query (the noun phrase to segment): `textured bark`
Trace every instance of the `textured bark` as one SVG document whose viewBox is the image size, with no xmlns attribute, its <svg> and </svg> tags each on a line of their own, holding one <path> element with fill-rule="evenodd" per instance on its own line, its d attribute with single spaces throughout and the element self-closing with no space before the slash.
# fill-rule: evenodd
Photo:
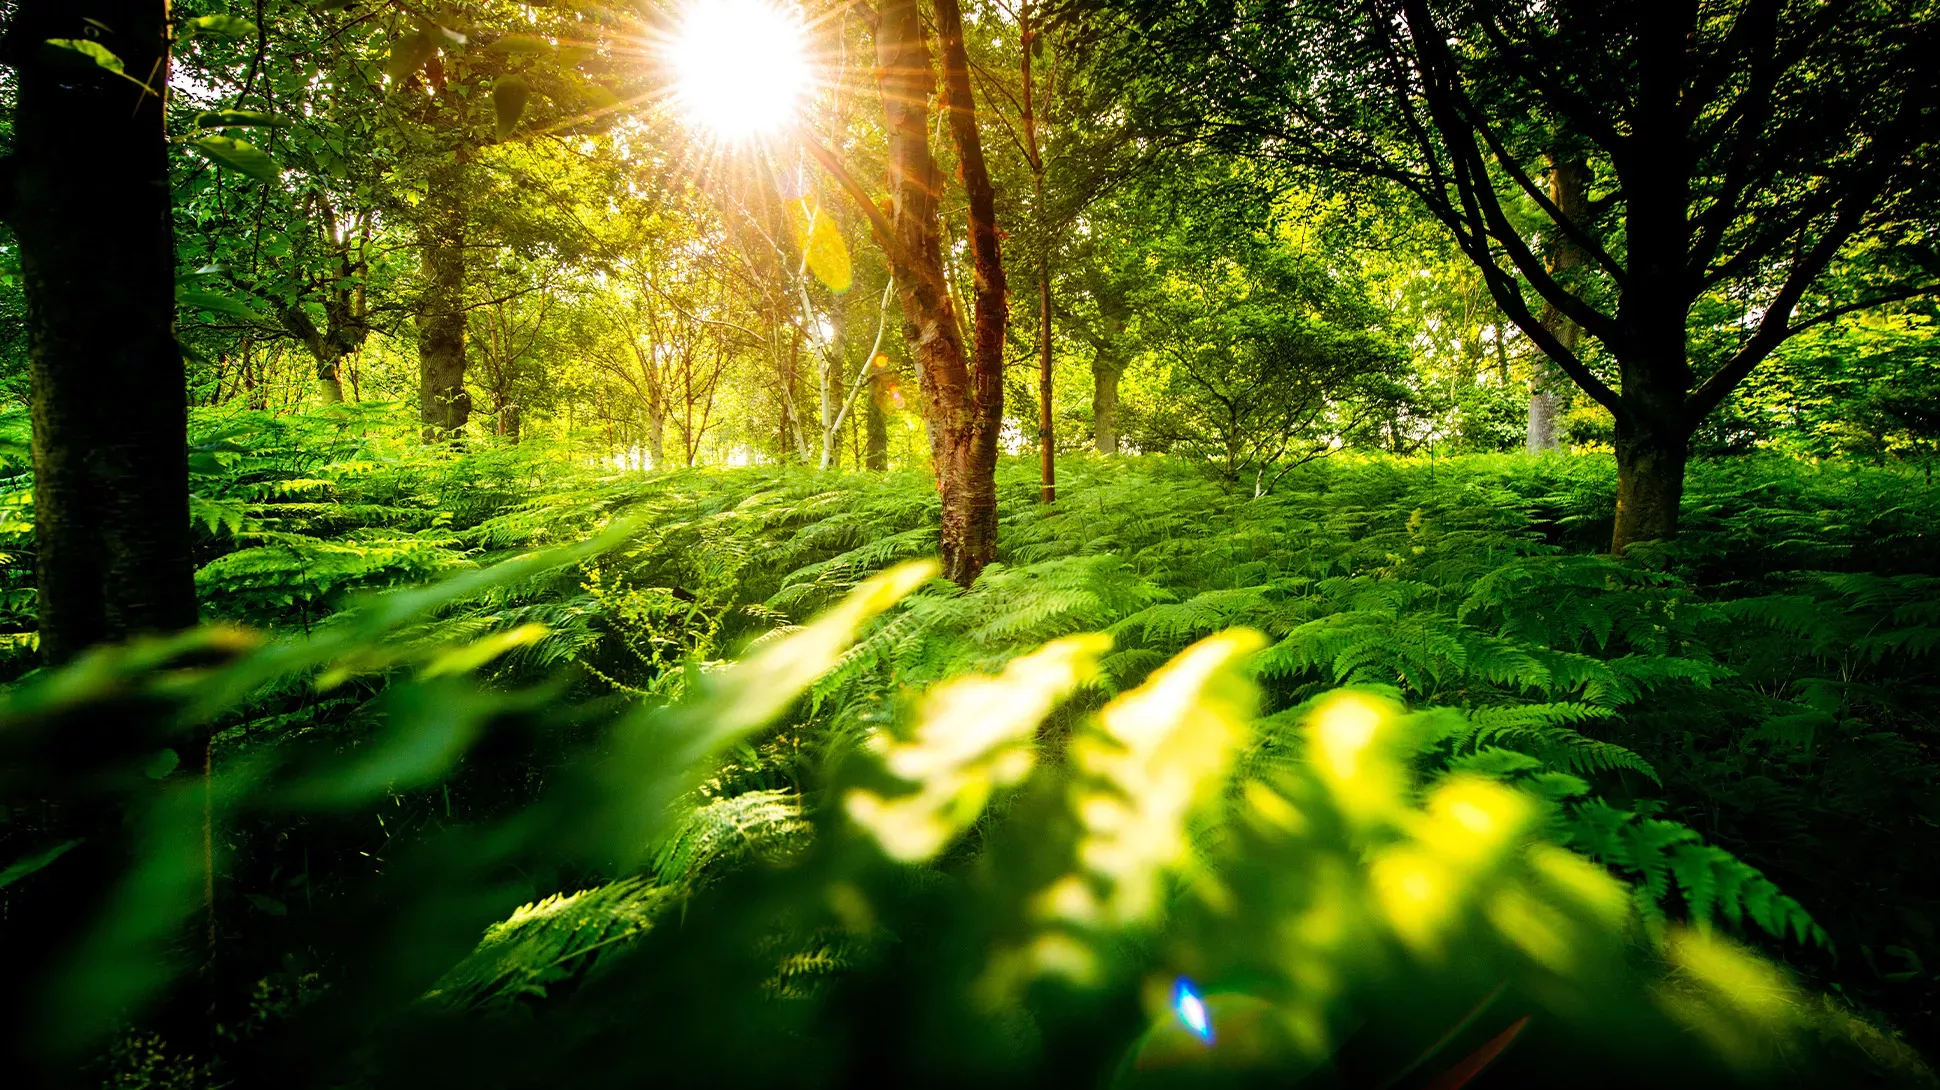
<svg viewBox="0 0 1940 1090">
<path fill-rule="evenodd" d="M 948 118 L 969 203 L 968 241 L 974 270 L 974 351 L 965 346 L 944 273 L 938 200 L 944 182 L 928 147 L 929 98 L 936 79 L 915 0 L 893 0 L 881 6 L 877 39 L 889 157 L 893 230 L 892 253 L 908 339 L 921 379 L 942 506 L 940 541 L 945 576 L 967 587 L 996 555 L 996 449 L 1002 409 L 1002 355 L 1007 308 L 992 189 L 977 132 L 959 9 L 954 0 L 937 0 L 936 13 L 943 54 Z"/>
<path fill-rule="evenodd" d="M 432 169 L 418 229 L 424 284 L 417 311 L 420 376 L 420 415 L 426 442 L 447 441 L 456 437 L 470 419 L 471 399 L 465 387 L 466 359 L 466 316 L 464 308 L 465 228 L 461 186 L 464 166 L 462 157 Z"/>
<path fill-rule="evenodd" d="M 19 240 L 28 307 L 41 653 L 44 661 L 59 664 L 95 643 L 187 627 L 197 620 L 188 513 L 185 370 L 174 334 L 174 253 L 161 96 L 41 44 L 48 39 L 98 39 L 122 59 L 128 72 L 166 93 L 166 4 L 158 0 L 23 3 L 9 29 L 5 52 L 19 72 L 15 165 L 7 214 Z"/>
<path fill-rule="evenodd" d="M 1529 408 L 1526 448 L 1531 454 L 1561 449 L 1556 427 L 1563 403 L 1563 384 L 1568 381 L 1556 366 L 1545 358 L 1536 365 Z M 1550 154 L 1550 198 L 1569 222 L 1587 230 L 1590 217 L 1588 190 L 1590 181 L 1589 167 L 1581 156 Z M 1584 265 L 1588 258 L 1581 247 L 1562 233 L 1550 245 L 1549 272 L 1565 287 L 1573 286 L 1573 271 Z M 1544 306 L 1540 320 L 1565 350 L 1575 354 L 1580 340 L 1580 327 L 1550 304 Z"/>
<path fill-rule="evenodd" d="M 1615 449 L 1618 466 L 1618 490 L 1612 552 L 1620 555 L 1632 543 L 1673 538 L 1677 530 L 1686 463 L 1688 458 L 1688 438 L 1620 421 L 1616 430 Z"/>
<path fill-rule="evenodd" d="M 1102 354 L 1094 360 L 1093 369 L 1094 389 L 1093 396 L 1094 442 L 1098 454 L 1113 455 L 1119 451 L 1118 413 L 1119 391 L 1122 368 L 1118 361 L 1109 359 Z"/>
</svg>

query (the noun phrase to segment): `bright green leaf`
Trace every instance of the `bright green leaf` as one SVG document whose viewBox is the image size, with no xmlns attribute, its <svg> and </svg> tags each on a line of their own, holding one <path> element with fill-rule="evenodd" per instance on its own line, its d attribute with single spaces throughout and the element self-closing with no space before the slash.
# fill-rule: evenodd
<svg viewBox="0 0 1940 1090">
<path fill-rule="evenodd" d="M 83 39 L 48 39 L 45 45 L 55 51 L 54 55 L 76 64 L 92 65 L 120 75 L 126 75 L 124 64 L 118 56 L 100 43 Z"/>
<path fill-rule="evenodd" d="M 216 14 L 198 17 L 190 20 L 190 25 L 203 32 L 230 39 L 243 39 L 256 37 L 260 31 L 257 25 L 246 19 L 232 15 Z"/>
<path fill-rule="evenodd" d="M 249 143 L 225 136 L 207 135 L 189 141 L 189 146 L 199 151 L 222 166 L 267 183 L 274 183 L 280 179 L 280 167 L 265 153 Z"/>
</svg>

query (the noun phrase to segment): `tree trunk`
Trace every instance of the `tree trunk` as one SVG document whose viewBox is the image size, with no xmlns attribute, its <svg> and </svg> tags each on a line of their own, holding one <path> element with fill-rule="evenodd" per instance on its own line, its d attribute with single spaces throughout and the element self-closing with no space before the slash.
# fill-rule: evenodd
<svg viewBox="0 0 1940 1090">
<path fill-rule="evenodd" d="M 869 471 L 883 472 L 887 470 L 888 434 L 887 419 L 883 404 L 888 395 L 887 389 L 890 373 L 887 368 L 875 368 L 872 362 L 871 389 L 867 397 L 865 428 L 866 439 L 864 457 L 864 464 Z"/>
<path fill-rule="evenodd" d="M 500 406 L 496 414 L 495 430 L 499 436 L 514 444 L 521 442 L 523 424 L 521 407 L 513 403 L 507 403 Z"/>
<path fill-rule="evenodd" d="M 928 145 L 929 102 L 935 76 L 916 0 L 889 0 L 881 6 L 877 41 L 886 127 L 888 132 L 895 276 L 902 303 L 906 334 L 922 385 L 942 506 L 940 541 L 945 577 L 967 587 L 996 555 L 995 464 L 1002 409 L 1002 354 L 1007 303 L 994 212 L 994 197 L 978 137 L 962 35 L 961 14 L 954 0 L 937 0 L 936 12 L 944 59 L 947 108 L 969 205 L 969 244 L 975 276 L 975 352 L 966 349 L 945 279 L 938 202 L 943 182 Z"/>
<path fill-rule="evenodd" d="M 1632 423 L 1620 417 L 1616 427 L 1615 450 L 1618 467 L 1618 492 L 1611 553 L 1621 555 L 1629 545 L 1639 542 L 1670 539 L 1677 531 L 1689 439 Z"/>
<path fill-rule="evenodd" d="M 1033 28 L 1032 7 L 1027 1 L 1019 8 L 1021 95 L 1021 108 L 1027 162 L 1031 170 L 1033 186 L 1033 206 L 1041 235 L 1039 256 L 1039 370 L 1041 503 L 1053 504 L 1056 497 L 1053 352 L 1052 329 L 1051 243 L 1046 202 L 1046 166 L 1040 145 L 1033 61 L 1041 42 Z"/>
<path fill-rule="evenodd" d="M 318 392 L 321 400 L 325 405 L 340 404 L 344 401 L 344 393 L 340 375 L 340 362 L 333 361 L 326 366 L 319 367 L 318 376 Z"/>
<path fill-rule="evenodd" d="M 168 78 L 167 4 L 161 0 L 24 0 L 13 8 L 0 56 L 15 71 L 14 154 L 0 170 L 0 215 L 14 228 L 26 298 L 41 661 L 58 666 L 92 645 L 192 626 L 197 620 L 188 501 L 186 372 L 174 332 L 175 259 L 163 110 Z M 12 1080 L 35 1086 L 89 1085 L 79 1056 L 55 1054 L 74 1042 L 57 1039 L 42 1000 L 132 859 L 118 778 L 98 796 L 16 798 L 16 814 L 31 815 L 21 834 L 82 843 L 62 857 L 53 880 L 10 888 L 0 973 L 8 983 L 0 1003 L 0 1040 Z M 57 729 L 102 769 L 120 768 L 153 742 L 111 719 L 61 724 Z M 118 77 L 76 53 L 43 44 L 51 39 L 96 41 L 119 58 L 130 78 Z M 184 774 L 200 772 L 205 739 L 196 737 L 181 747 Z M 200 1048 L 199 1028 L 170 1025 L 173 1050 Z"/>
<path fill-rule="evenodd" d="M 1101 353 L 1093 362 L 1094 385 L 1093 404 L 1095 449 L 1099 454 L 1114 455 L 1119 451 L 1118 421 L 1119 385 L 1123 370 L 1115 360 L 1109 360 Z"/>
<path fill-rule="evenodd" d="M 967 361 L 970 401 L 956 418 L 959 430 L 949 460 L 957 481 L 944 489 L 943 537 L 945 575 L 967 587 L 997 554 L 996 464 L 1003 405 L 1003 375 L 1008 303 L 994 193 L 978 130 L 960 7 L 957 0 L 934 0 L 943 65 L 945 106 L 967 201 L 967 237 L 973 272 L 973 351 Z"/>
<path fill-rule="evenodd" d="M 461 188 L 463 165 L 462 158 L 435 167 L 431 172 L 419 230 L 424 286 L 417 312 L 420 377 L 420 411 L 426 443 L 455 439 L 468 422 L 472 401 L 465 387 L 466 357 L 466 317 L 464 309 L 465 229 Z"/>
<path fill-rule="evenodd" d="M 653 470 L 665 469 L 665 451 L 666 411 L 664 403 L 656 400 L 649 403 L 647 408 L 648 422 L 648 452 Z"/>
<path fill-rule="evenodd" d="M 1547 359 L 1538 362 L 1533 380 L 1528 419 L 1526 449 L 1531 454 L 1561 449 L 1557 428 L 1564 401 L 1563 383 L 1567 381 L 1558 368 Z M 1586 161 L 1580 156 L 1550 152 L 1550 197 L 1569 222 L 1583 228 L 1590 219 L 1588 194 L 1591 175 Z M 1587 260 L 1582 248 L 1561 233 L 1550 243 L 1549 270 L 1565 288 L 1573 287 L 1573 272 Z M 1575 352 L 1581 339 L 1578 324 L 1563 315 L 1552 305 L 1546 304 L 1539 320 L 1569 352 Z"/>
<path fill-rule="evenodd" d="M 42 661 L 60 664 L 92 644 L 192 626 L 197 620 L 188 510 L 185 367 L 174 334 L 174 255 L 163 106 L 167 75 L 166 3 L 135 0 L 30 0 L 18 9 L 5 41 L 6 58 L 19 72 L 11 194 L 6 194 L 6 217 L 16 230 L 27 299 L 39 590 L 38 617 Z M 95 39 L 119 56 L 131 78 L 147 79 L 155 94 L 65 51 L 41 44 L 50 39 Z"/>
<path fill-rule="evenodd" d="M 1039 327 L 1039 370 L 1041 503 L 1052 504 L 1056 500 L 1055 427 L 1053 406 L 1054 390 L 1052 339 L 1052 302 L 1047 253 L 1045 269 L 1040 271 L 1039 284 L 1040 322 Z"/>
</svg>

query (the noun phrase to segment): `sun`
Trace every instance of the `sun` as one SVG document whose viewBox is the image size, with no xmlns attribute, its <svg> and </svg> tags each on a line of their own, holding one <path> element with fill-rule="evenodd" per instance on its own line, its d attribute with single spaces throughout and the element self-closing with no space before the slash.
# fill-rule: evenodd
<svg viewBox="0 0 1940 1090">
<path fill-rule="evenodd" d="M 794 117 L 810 86 L 810 66 L 805 52 L 806 32 L 797 9 L 764 0 L 691 0 L 667 49 L 674 75 L 674 102 L 689 122 L 731 142 L 747 141 L 783 129 Z"/>
</svg>

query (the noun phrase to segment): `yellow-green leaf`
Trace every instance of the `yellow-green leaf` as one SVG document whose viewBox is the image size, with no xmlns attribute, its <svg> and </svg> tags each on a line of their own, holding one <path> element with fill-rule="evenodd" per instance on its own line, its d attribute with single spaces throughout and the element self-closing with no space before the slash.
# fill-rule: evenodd
<svg viewBox="0 0 1940 1090">
<path fill-rule="evenodd" d="M 852 266 L 849 252 L 833 217 L 819 207 L 819 203 L 813 195 L 795 202 L 794 229 L 797 246 L 802 251 L 804 267 L 832 291 L 838 293 L 847 291 L 852 284 Z"/>
<path fill-rule="evenodd" d="M 269 184 L 280 180 L 280 168 L 269 155 L 247 142 L 225 136 L 207 135 L 189 141 L 189 145 L 220 165 Z"/>
<path fill-rule="evenodd" d="M 401 36 L 393 42 L 387 66 L 387 74 L 392 88 L 400 86 L 424 65 L 435 54 L 437 47 L 432 36 L 418 29 Z"/>
<path fill-rule="evenodd" d="M 556 48 L 550 41 L 536 36 L 517 34 L 509 34 L 496 39 L 485 47 L 486 51 L 493 52 L 536 55 L 541 54 L 550 54 Z"/>
</svg>

